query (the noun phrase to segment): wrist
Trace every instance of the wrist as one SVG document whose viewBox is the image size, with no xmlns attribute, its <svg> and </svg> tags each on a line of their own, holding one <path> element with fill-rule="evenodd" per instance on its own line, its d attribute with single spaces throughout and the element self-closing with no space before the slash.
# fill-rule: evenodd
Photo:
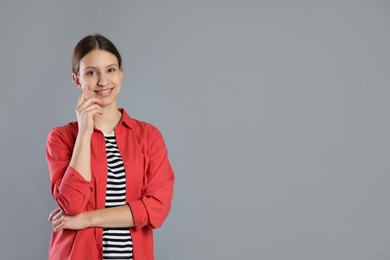
<svg viewBox="0 0 390 260">
<path fill-rule="evenodd" d="M 93 227 L 92 222 L 92 215 L 90 211 L 86 211 L 81 213 L 82 221 L 84 228 L 88 228 Z"/>
<path fill-rule="evenodd" d="M 90 142 L 90 141 L 92 137 L 93 131 L 92 132 L 86 131 L 82 131 L 84 132 L 78 132 L 77 137 L 80 141 L 83 141 Z"/>
</svg>

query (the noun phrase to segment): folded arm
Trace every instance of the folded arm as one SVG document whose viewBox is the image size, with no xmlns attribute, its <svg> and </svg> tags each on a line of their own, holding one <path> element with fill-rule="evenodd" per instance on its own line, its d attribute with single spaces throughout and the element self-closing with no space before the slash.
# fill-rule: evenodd
<svg viewBox="0 0 390 260">
<path fill-rule="evenodd" d="M 147 150 L 145 156 L 145 164 L 146 170 L 145 174 L 146 184 L 144 188 L 143 196 L 139 200 L 127 201 L 133 216 L 135 229 L 138 230 L 146 226 L 150 226 L 152 228 L 159 228 L 164 222 L 170 211 L 175 177 L 170 163 L 168 157 L 168 152 L 162 136 L 159 130 L 152 126 L 148 135 L 147 136 Z"/>
<path fill-rule="evenodd" d="M 50 214 L 48 220 L 52 222 L 53 230 L 56 232 L 63 229 L 69 229 L 78 230 L 87 228 L 92 227 L 133 227 L 134 223 L 130 209 L 128 205 L 121 206 L 83 212 L 77 215 L 71 215 L 67 214 L 60 208 L 53 210 Z"/>
<path fill-rule="evenodd" d="M 146 157 L 146 177 L 147 181 L 144 190 L 143 195 L 140 199 L 127 201 L 127 205 L 110 208 L 82 212 L 74 216 L 71 216 L 60 209 L 55 209 L 50 215 L 48 220 L 52 222 L 54 231 L 68 228 L 71 229 L 81 229 L 91 227 L 133 227 L 138 230 L 146 226 L 157 228 L 161 226 L 169 213 L 173 194 L 174 176 L 172 168 L 168 159 L 166 146 L 160 133 L 156 128 L 153 128 L 153 132 L 149 135 L 148 146 Z"/>
</svg>

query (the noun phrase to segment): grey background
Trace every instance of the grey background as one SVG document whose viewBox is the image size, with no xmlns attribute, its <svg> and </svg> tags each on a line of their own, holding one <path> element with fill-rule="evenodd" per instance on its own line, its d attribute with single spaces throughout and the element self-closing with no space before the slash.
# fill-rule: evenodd
<svg viewBox="0 0 390 260">
<path fill-rule="evenodd" d="M 172 211 L 163 227 L 155 232 L 156 258 L 160 260 L 239 259 L 288 259 L 345 260 L 390 259 L 390 212 L 389 199 L 390 141 L 389 137 L 390 1 L 347 1 L 343 0 L 315 1 L 213 1 L 21 1 L 1 0 L 0 5 L 0 77 L 1 81 L 0 108 L 1 123 L 0 242 L 1 259 L 46 259 L 51 229 L 46 217 L 55 206 L 50 194 L 49 179 L 45 157 L 45 140 L 50 128 L 75 120 L 74 109 L 78 94 L 71 81 L 70 54 L 78 40 L 90 33 L 102 33 L 115 42 L 124 59 L 125 78 L 119 103 L 134 117 L 155 124 L 163 132 L 177 178 Z"/>
</svg>

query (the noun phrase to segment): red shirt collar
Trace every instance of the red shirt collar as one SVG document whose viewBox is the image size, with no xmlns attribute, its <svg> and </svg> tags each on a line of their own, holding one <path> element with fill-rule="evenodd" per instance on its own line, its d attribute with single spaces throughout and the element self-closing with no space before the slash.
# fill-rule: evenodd
<svg viewBox="0 0 390 260">
<path fill-rule="evenodd" d="M 121 124 L 123 123 L 130 128 L 133 128 L 134 124 L 134 123 L 133 119 L 127 114 L 127 112 L 122 108 L 117 109 L 121 112 L 122 116 L 120 123 Z"/>
</svg>

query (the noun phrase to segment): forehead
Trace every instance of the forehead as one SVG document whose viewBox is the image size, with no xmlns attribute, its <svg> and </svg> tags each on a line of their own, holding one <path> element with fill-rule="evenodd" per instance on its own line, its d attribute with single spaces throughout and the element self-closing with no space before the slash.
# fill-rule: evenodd
<svg viewBox="0 0 390 260">
<path fill-rule="evenodd" d="M 94 67 L 99 68 L 103 68 L 110 65 L 114 64 L 118 65 L 118 61 L 115 55 L 107 51 L 98 49 L 94 49 L 83 57 L 80 61 L 80 69 L 91 66 Z"/>
</svg>

